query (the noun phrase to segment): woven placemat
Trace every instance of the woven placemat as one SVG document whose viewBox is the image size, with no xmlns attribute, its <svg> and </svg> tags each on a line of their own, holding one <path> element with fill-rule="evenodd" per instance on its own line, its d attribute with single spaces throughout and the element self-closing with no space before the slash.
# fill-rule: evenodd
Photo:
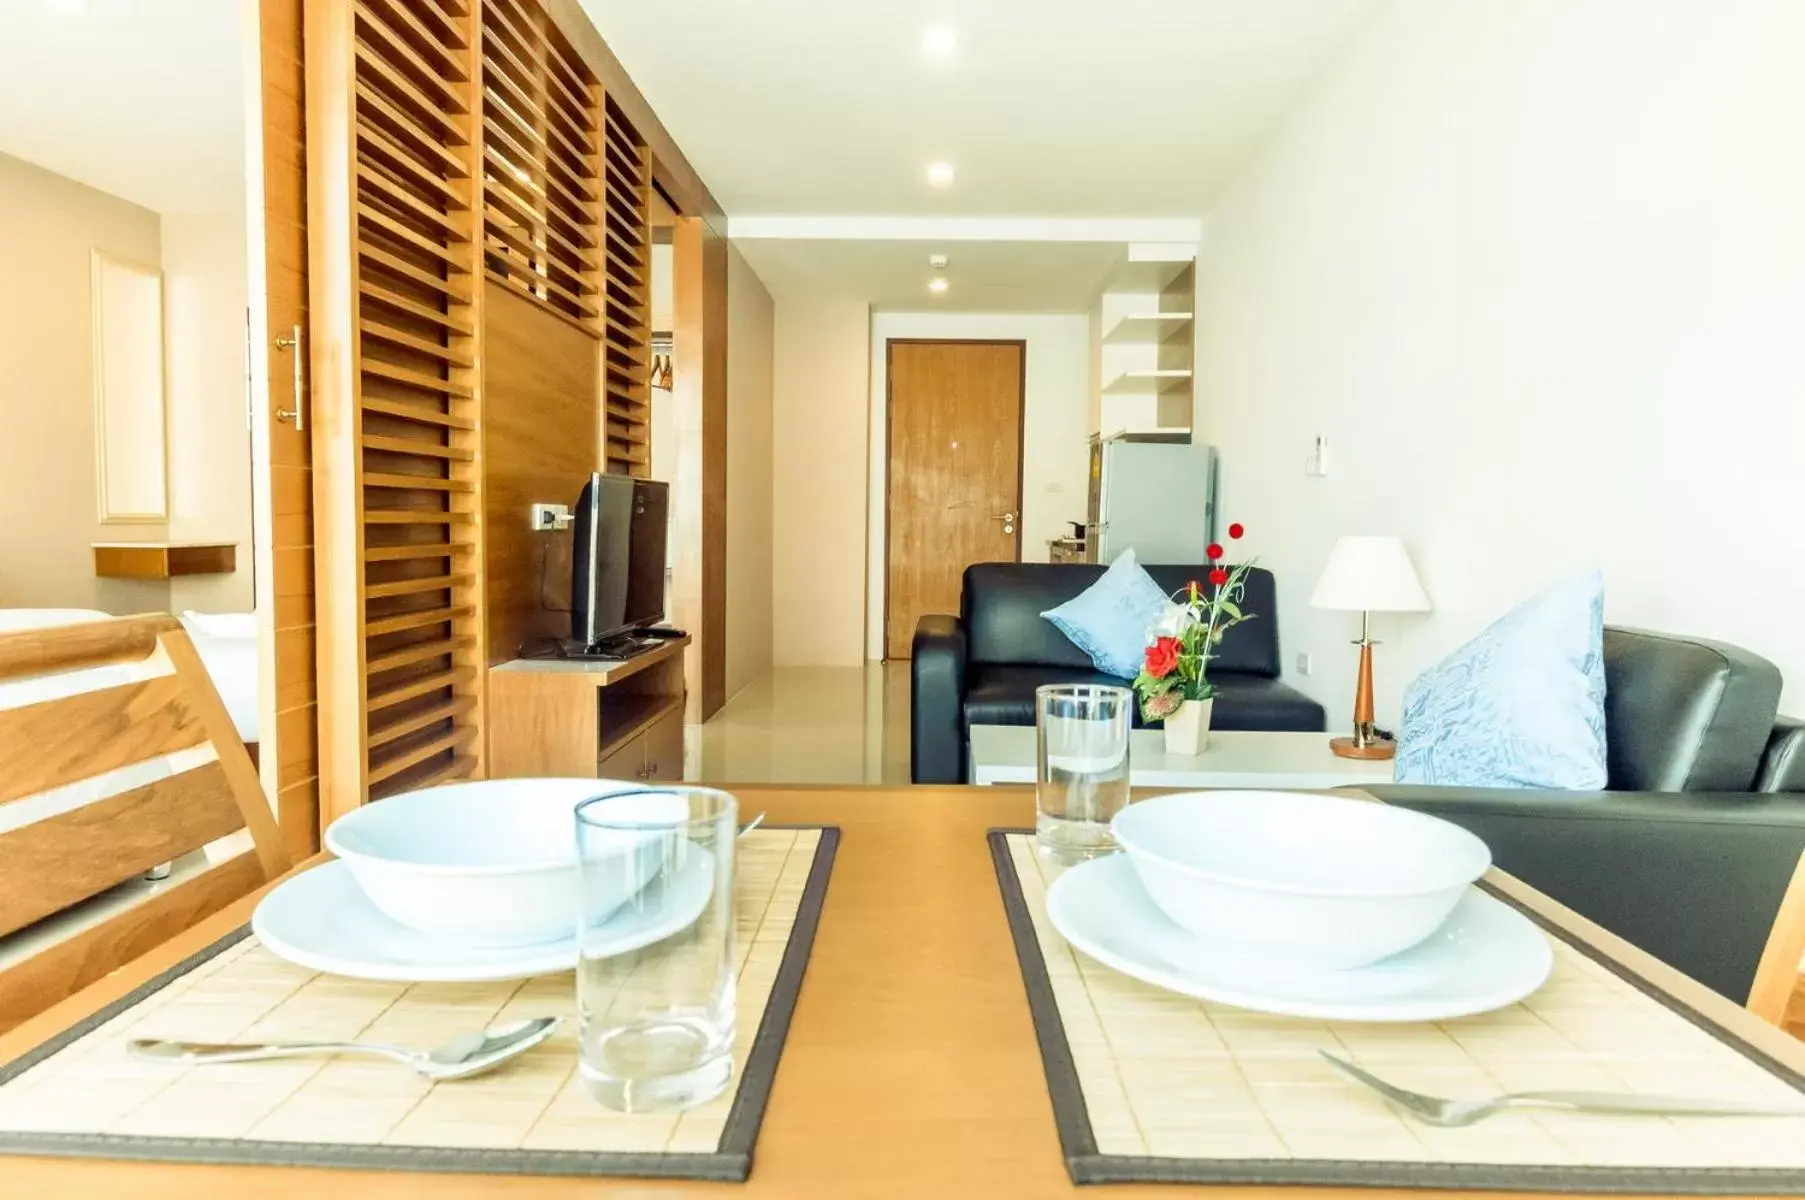
<svg viewBox="0 0 1805 1200">
<path fill-rule="evenodd" d="M 1774 1107 L 1805 1104 L 1805 1080 L 1549 927 L 1556 963 L 1548 983 L 1523 1002 L 1486 1015 L 1436 1023 L 1384 1024 L 1321 1021 L 1274 1016 L 1184 997 L 1129 978 L 1074 951 L 1045 918 L 1044 891 L 1061 870 L 1038 859 L 1029 832 L 993 831 L 991 849 L 1031 1007 L 1067 1166 L 1074 1183 L 1177 1182 L 1619 1192 L 1805 1194 L 1805 1118 L 1672 1118 L 1519 1111 L 1500 1114 L 1465 1128 L 1437 1128 L 1408 1118 L 1322 1061 L 1318 1050 L 1335 1051 L 1399 1086 L 1437 1095 L 1478 1098 L 1510 1091 L 1568 1089 L 1722 1096 Z"/>
<path fill-rule="evenodd" d="M 423 984 L 379 983 L 321 974 L 276 958 L 243 927 L 14 1063 L 0 1067 L 0 1151 L 46 1155 L 523 1174 L 649 1176 L 744 1181 L 817 927 L 839 834 L 835 828 L 763 827 L 744 835 L 737 848 L 738 1004 L 734 1088 L 709 1103 L 680 1113 L 626 1115 L 604 1109 L 584 1093 L 576 1076 L 576 1021 L 568 1019 L 553 1038 L 492 1073 L 435 1084 L 398 1065 L 354 1057 L 181 1067 L 127 1057 L 123 1043 L 142 1036 L 217 1041 L 370 1040 L 430 1046 L 497 1021 L 574 1012 L 572 973 L 501 983 Z"/>
</svg>

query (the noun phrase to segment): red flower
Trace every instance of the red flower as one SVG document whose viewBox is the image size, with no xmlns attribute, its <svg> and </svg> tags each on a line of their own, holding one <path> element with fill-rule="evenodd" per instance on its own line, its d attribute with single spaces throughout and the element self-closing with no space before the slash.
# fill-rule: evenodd
<svg viewBox="0 0 1805 1200">
<path fill-rule="evenodd" d="M 1220 567 L 1216 567 L 1210 572 L 1209 579 L 1211 584 L 1219 587 L 1223 585 L 1228 581 L 1229 575 L 1227 571 Z"/>
<path fill-rule="evenodd" d="M 1228 534 L 1231 539 L 1240 539 L 1244 533 L 1244 526 L 1239 523 L 1232 523 L 1228 528 Z"/>
<path fill-rule="evenodd" d="M 1212 543 L 1206 548 L 1206 554 L 1209 560 L 1213 562 L 1220 559 L 1224 553 L 1223 547 L 1220 544 Z"/>
<path fill-rule="evenodd" d="M 1154 678 L 1164 678 L 1176 668 L 1179 655 L 1179 643 L 1177 637 L 1161 636 L 1151 646 L 1147 647 L 1145 658 L 1145 671 Z"/>
</svg>

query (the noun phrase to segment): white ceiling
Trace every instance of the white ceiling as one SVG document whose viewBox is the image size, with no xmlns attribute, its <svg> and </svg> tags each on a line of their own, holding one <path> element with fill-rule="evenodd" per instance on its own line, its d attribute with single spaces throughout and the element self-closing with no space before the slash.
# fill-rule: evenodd
<svg viewBox="0 0 1805 1200">
<path fill-rule="evenodd" d="M 1197 215 L 1380 0 L 658 0 L 581 0 L 598 28 L 728 214 L 968 213 L 1094 216 Z M 955 28 L 961 45 L 951 61 L 930 62 L 922 52 L 923 31 L 941 23 Z M 958 181 L 945 191 L 927 186 L 924 167 L 937 159 L 955 163 Z"/>
<path fill-rule="evenodd" d="M 244 111 L 240 0 L 0 0 L 0 150 L 158 212 L 224 212 L 243 204 Z"/>
<path fill-rule="evenodd" d="M 1124 259 L 1121 245 L 1077 242 L 1013 242 L 979 241 L 938 244 L 922 241 L 737 239 L 734 243 L 775 297 L 798 292 L 841 296 L 870 303 L 876 311 L 1018 312 L 1088 312 L 1109 273 Z M 936 273 L 927 263 L 930 253 L 947 253 L 949 290 L 937 296 L 927 289 L 928 280 Z"/>
</svg>

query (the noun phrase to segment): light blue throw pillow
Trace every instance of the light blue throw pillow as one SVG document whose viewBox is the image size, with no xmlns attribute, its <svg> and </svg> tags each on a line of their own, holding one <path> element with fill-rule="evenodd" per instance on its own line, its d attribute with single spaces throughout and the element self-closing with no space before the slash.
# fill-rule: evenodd
<svg viewBox="0 0 1805 1200">
<path fill-rule="evenodd" d="M 1570 578 L 1515 609 L 1413 681 L 1407 691 L 1395 765 L 1397 782 L 1438 786 L 1599 790 L 1607 784 L 1602 576 L 1595 571 Z"/>
<path fill-rule="evenodd" d="M 1133 548 L 1123 552 L 1094 584 L 1066 603 L 1041 614 L 1091 659 L 1098 671 L 1122 678 L 1133 678 L 1141 668 L 1150 629 L 1160 621 L 1171 601 L 1138 561 Z"/>
</svg>

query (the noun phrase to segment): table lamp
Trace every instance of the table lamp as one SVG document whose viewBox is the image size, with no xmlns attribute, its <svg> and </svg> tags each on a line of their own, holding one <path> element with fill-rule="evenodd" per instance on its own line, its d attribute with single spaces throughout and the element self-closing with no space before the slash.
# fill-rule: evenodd
<svg viewBox="0 0 1805 1200">
<path fill-rule="evenodd" d="M 1382 536 L 1349 536 L 1338 539 L 1309 604 L 1314 608 L 1362 612 L 1360 655 L 1352 737 L 1331 738 L 1330 746 L 1336 756 L 1369 760 L 1391 759 L 1395 752 L 1395 741 L 1378 736 L 1373 723 L 1372 640 L 1369 633 L 1371 612 L 1428 611 L 1432 605 L 1399 538 Z"/>
</svg>

